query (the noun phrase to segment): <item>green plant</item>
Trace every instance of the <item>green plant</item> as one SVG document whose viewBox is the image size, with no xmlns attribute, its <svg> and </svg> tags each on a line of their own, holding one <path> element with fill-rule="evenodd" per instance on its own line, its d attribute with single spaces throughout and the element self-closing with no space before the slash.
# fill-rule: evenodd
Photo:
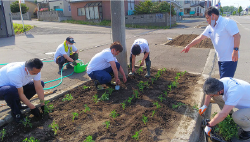
<svg viewBox="0 0 250 142">
<path fill-rule="evenodd" d="M 187 72 L 185 71 L 183 72 L 181 72 L 181 76 L 182 76 Z"/>
<path fill-rule="evenodd" d="M 178 83 L 175 81 L 174 80 L 171 84 L 172 87 L 177 87 Z"/>
<path fill-rule="evenodd" d="M 153 105 L 155 105 L 157 109 L 162 107 L 160 105 L 158 102 L 159 101 L 153 103 Z"/>
<path fill-rule="evenodd" d="M 163 71 L 166 71 L 168 69 L 164 68 L 163 67 Z"/>
<path fill-rule="evenodd" d="M 138 130 L 140 131 L 136 131 L 135 133 L 136 134 L 131 137 L 134 139 L 139 140 L 139 134 L 140 134 L 142 130 Z"/>
<path fill-rule="evenodd" d="M 153 110 L 152 113 L 151 117 L 153 117 L 156 111 L 157 110 Z"/>
<path fill-rule="evenodd" d="M 166 100 L 166 98 L 162 97 L 162 94 L 157 97 L 161 100 L 159 101 L 162 102 L 164 100 Z"/>
<path fill-rule="evenodd" d="M 95 142 L 92 137 L 90 134 L 89 137 L 88 135 L 84 141 L 85 142 Z"/>
<path fill-rule="evenodd" d="M 196 103 L 193 107 L 194 110 L 198 110 L 199 112 L 199 109 L 197 104 Z"/>
<path fill-rule="evenodd" d="M 91 87 L 89 86 L 84 85 L 83 87 L 84 91 L 85 89 L 89 89 Z"/>
<path fill-rule="evenodd" d="M 148 88 L 149 88 L 150 85 L 149 85 L 148 81 L 144 81 L 146 82 L 143 82 L 143 85 Z"/>
<path fill-rule="evenodd" d="M 66 93 L 65 98 L 62 99 L 62 101 L 69 101 L 73 99 L 73 96 L 71 94 L 67 94 Z"/>
<path fill-rule="evenodd" d="M 71 113 L 73 114 L 72 122 L 73 121 L 74 123 L 74 120 L 77 116 L 78 118 L 78 113 L 76 112 Z"/>
<path fill-rule="evenodd" d="M 44 105 L 45 103 L 44 108 L 44 114 L 49 114 L 51 111 L 52 113 L 52 111 L 54 108 L 53 104 L 48 105 L 48 103 L 51 101 L 44 101 Z"/>
<path fill-rule="evenodd" d="M 106 125 L 107 130 L 108 129 L 110 125 L 110 121 L 106 121 L 102 124 Z"/>
<path fill-rule="evenodd" d="M 155 74 L 155 80 L 159 80 L 157 79 L 161 76 L 160 72 L 157 72 L 157 74 Z"/>
<path fill-rule="evenodd" d="M 122 104 L 121 102 L 123 110 L 126 108 L 126 101 L 128 100 L 125 100 Z"/>
<path fill-rule="evenodd" d="M 36 139 L 33 137 L 28 138 L 30 139 L 26 138 L 21 142 L 38 142 L 40 141 Z"/>
<path fill-rule="evenodd" d="M 146 124 L 148 121 L 148 117 L 146 117 L 143 113 L 142 120 L 143 122 L 146 126 Z"/>
<path fill-rule="evenodd" d="M 134 97 L 134 95 L 132 95 L 132 96 L 128 98 L 127 102 L 128 102 L 130 105 Z"/>
<path fill-rule="evenodd" d="M 92 98 L 92 99 L 97 105 L 98 101 L 98 95 L 96 93 Z"/>
<path fill-rule="evenodd" d="M 113 88 L 109 88 L 105 90 L 107 91 L 110 96 L 114 90 Z"/>
<path fill-rule="evenodd" d="M 168 94 L 167 91 L 164 91 L 165 96 L 169 95 Z"/>
<path fill-rule="evenodd" d="M 174 109 L 179 107 L 183 105 L 186 105 L 180 102 L 178 102 L 177 105 L 174 105 L 173 103 L 172 108 Z"/>
<path fill-rule="evenodd" d="M 102 93 L 104 94 L 99 98 L 99 100 L 104 101 L 109 100 L 109 94 L 105 92 L 106 93 Z"/>
<path fill-rule="evenodd" d="M 116 118 L 118 115 L 116 111 L 117 110 L 113 110 L 113 112 L 112 110 L 110 115 L 112 118 Z"/>
<path fill-rule="evenodd" d="M 151 78 L 151 80 L 152 86 L 155 80 L 155 78 Z"/>
<path fill-rule="evenodd" d="M 171 91 L 172 89 L 172 84 L 168 85 L 168 90 Z"/>
<path fill-rule="evenodd" d="M 20 12 L 19 2 L 17 1 L 13 2 L 11 5 L 10 3 L 11 12 L 13 13 Z M 22 14 L 25 14 L 27 11 L 28 13 L 29 7 L 26 6 L 26 4 L 21 3 L 21 6 Z"/>
<path fill-rule="evenodd" d="M 138 90 L 133 90 L 133 95 L 134 93 L 135 98 L 139 98 L 139 94 Z"/>
<path fill-rule="evenodd" d="M 49 125 L 49 128 L 52 128 L 52 131 L 54 131 L 54 135 L 56 135 L 58 130 L 59 130 L 59 125 L 54 122 L 56 121 L 53 121 L 52 124 Z"/>
<path fill-rule="evenodd" d="M 143 72 L 143 68 L 141 67 L 135 72 L 138 73 L 139 75 Z"/>
<path fill-rule="evenodd" d="M 143 92 L 144 87 L 145 89 L 144 82 L 142 81 L 140 81 L 139 84 L 136 85 L 138 86 L 140 91 Z"/>
<path fill-rule="evenodd" d="M 1 140 L 3 141 L 3 137 L 4 138 L 6 134 L 6 130 L 4 129 L 0 132 L 1 136 Z"/>
<path fill-rule="evenodd" d="M 28 127 L 32 128 L 32 123 L 31 123 L 29 118 L 27 116 L 25 119 L 21 121 L 24 126 L 25 127 L 30 126 Z"/>
<path fill-rule="evenodd" d="M 28 25 L 25 24 L 23 29 L 23 25 L 21 24 L 13 23 L 13 26 L 15 34 L 22 33 L 30 30 L 34 28 L 34 26 Z"/>
<path fill-rule="evenodd" d="M 84 106 L 85 109 L 83 110 L 85 114 L 87 111 L 90 111 L 90 109 L 87 105 L 86 103 Z"/>
</svg>

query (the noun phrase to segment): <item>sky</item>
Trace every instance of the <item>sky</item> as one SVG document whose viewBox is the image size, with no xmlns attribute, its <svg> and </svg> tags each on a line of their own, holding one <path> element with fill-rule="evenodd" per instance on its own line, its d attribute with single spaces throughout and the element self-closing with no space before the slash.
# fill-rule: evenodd
<svg viewBox="0 0 250 142">
<path fill-rule="evenodd" d="M 250 0 L 220 0 L 222 6 L 236 6 L 234 7 L 242 6 L 243 9 L 247 8 L 247 6 L 250 6 Z M 216 0 L 216 2 L 217 4 L 219 0 Z M 215 0 L 212 1 L 215 2 Z"/>
</svg>

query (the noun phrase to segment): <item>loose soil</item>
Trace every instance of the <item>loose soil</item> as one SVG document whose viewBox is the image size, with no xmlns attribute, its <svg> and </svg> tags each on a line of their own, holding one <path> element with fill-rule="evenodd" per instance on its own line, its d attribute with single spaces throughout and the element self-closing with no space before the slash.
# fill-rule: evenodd
<svg viewBox="0 0 250 142">
<path fill-rule="evenodd" d="M 70 101 L 62 101 L 64 95 L 50 102 L 54 107 L 53 112 L 38 119 L 28 115 L 31 120 L 32 128 L 23 126 L 23 124 L 19 124 L 12 122 L 3 127 L 0 128 L 0 130 L 5 129 L 7 133 L 3 140 L 5 142 L 20 142 L 26 138 L 30 138 L 32 136 L 42 142 L 56 142 L 60 141 L 67 142 L 73 142 L 84 141 L 90 134 L 96 142 L 133 142 L 137 141 L 131 137 L 135 134 L 135 132 L 142 130 L 139 136 L 139 141 L 144 142 L 149 142 L 163 140 L 167 142 L 173 138 L 180 121 L 184 114 L 187 107 L 191 107 L 194 106 L 194 100 L 192 99 L 194 87 L 197 83 L 199 76 L 194 74 L 186 73 L 178 79 L 179 85 L 171 90 L 168 90 L 168 85 L 175 80 L 177 70 L 168 70 L 164 71 L 159 79 L 152 84 L 150 79 L 143 77 L 146 72 L 144 68 L 142 75 L 137 74 L 133 77 L 129 76 L 127 83 L 120 85 L 121 89 L 118 91 L 114 91 L 110 96 L 108 101 L 100 101 L 95 104 L 92 98 L 96 93 L 100 97 L 106 91 L 98 91 L 95 89 L 93 81 L 86 82 L 86 83 L 67 92 L 67 94 L 71 94 L 74 99 Z M 148 88 L 144 88 L 143 92 L 139 90 L 139 98 L 133 99 L 131 105 L 127 104 L 126 108 L 123 110 L 121 103 L 133 95 L 133 90 L 138 90 L 137 84 L 141 81 L 148 81 L 150 85 Z M 56 135 L 48 126 L 54 121 L 59 125 L 59 129 Z M 110 117 L 110 113 L 114 110 L 119 114 L 117 118 Z M 151 68 L 151 77 L 152 79 L 157 72 L 157 70 Z M 143 115 L 148 116 L 148 121 L 145 125 L 142 120 Z M 85 103 L 91 110 L 86 113 L 83 112 Z M 111 121 L 108 130 L 103 123 L 106 121 Z M 158 101 L 161 107 L 157 109 L 153 103 Z M 186 104 L 175 108 L 171 107 L 178 103 Z M 80 115 L 73 120 L 73 112 L 76 112 Z M 159 95 L 167 99 L 160 102 Z M 83 89 L 83 85 L 91 87 L 88 89 Z M 152 118 L 152 110 L 156 111 Z M 163 94 L 167 90 L 167 96 Z M 111 86 L 105 86 L 108 87 L 115 87 Z"/>
<path fill-rule="evenodd" d="M 190 43 L 198 36 L 200 35 L 192 34 L 187 34 L 189 35 L 182 34 L 184 35 L 180 35 L 172 40 L 165 45 L 172 45 L 185 47 L 186 46 Z M 206 38 L 206 39 L 202 41 L 198 44 L 192 47 L 199 48 L 213 48 L 213 45 L 210 38 Z"/>
</svg>

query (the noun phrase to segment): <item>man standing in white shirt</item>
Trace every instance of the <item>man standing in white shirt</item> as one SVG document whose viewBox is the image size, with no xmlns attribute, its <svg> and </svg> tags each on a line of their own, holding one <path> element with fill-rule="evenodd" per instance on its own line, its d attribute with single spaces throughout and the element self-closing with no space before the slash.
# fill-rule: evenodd
<svg viewBox="0 0 250 142">
<path fill-rule="evenodd" d="M 59 72 L 61 72 L 62 68 L 64 63 L 71 62 L 74 64 L 72 65 L 76 65 L 75 59 L 76 61 L 78 58 L 79 52 L 77 48 L 73 45 L 75 42 L 73 38 L 71 37 L 67 37 L 65 41 L 63 42 L 65 43 L 60 44 L 57 48 L 54 58 L 54 62 L 56 62 L 59 66 Z M 74 68 L 69 64 L 67 64 L 66 67 L 67 69 L 72 68 Z"/>
<path fill-rule="evenodd" d="M 203 40 L 207 38 L 210 38 L 212 42 L 216 52 L 218 59 L 220 78 L 227 77 L 233 77 L 235 73 L 239 56 L 239 52 L 240 38 L 239 30 L 237 26 L 236 22 L 230 19 L 219 16 L 219 10 L 214 7 L 210 7 L 206 10 L 205 15 L 206 19 L 209 24 L 206 28 L 202 34 L 197 37 L 181 51 L 187 53 L 191 47 L 199 43 Z"/>
<path fill-rule="evenodd" d="M 40 113 L 39 109 L 32 104 L 29 100 L 30 99 L 37 93 L 39 99 L 41 103 L 41 108 L 43 112 L 44 110 L 44 90 L 43 92 L 44 83 L 41 79 L 41 73 L 40 73 L 43 66 L 43 64 L 41 60 L 37 58 L 33 58 L 25 62 L 16 62 L 8 64 L 0 69 L 0 100 L 5 100 L 7 104 L 11 109 L 11 113 L 16 122 L 20 123 L 23 119 L 23 117 L 20 110 L 21 106 L 20 100 L 25 104 L 31 109 L 31 113 L 36 117 L 40 117 Z"/>
<path fill-rule="evenodd" d="M 219 80 L 214 78 L 208 78 L 205 82 L 203 86 L 203 90 L 206 95 L 204 104 L 199 110 L 200 115 L 202 115 L 206 110 L 206 109 L 210 102 L 210 101 L 212 97 L 217 104 L 218 104 L 221 109 L 221 111 L 217 114 L 215 116 L 207 125 L 205 129 L 205 131 L 210 137 L 211 128 L 217 124 L 222 121 L 232 112 L 232 117 L 235 123 L 239 125 L 239 127 L 243 129 L 243 132 L 238 136 L 242 140 L 250 140 L 250 94 L 249 89 L 250 91 L 250 85 L 249 83 L 238 79 L 226 77 Z M 235 112 L 231 111 L 234 107 L 240 109 Z"/>
<path fill-rule="evenodd" d="M 120 82 L 119 78 L 118 77 L 118 70 L 123 76 L 123 82 L 125 83 L 127 80 L 126 76 L 122 67 L 118 62 L 115 56 L 117 56 L 121 51 L 122 53 L 123 49 L 122 45 L 118 42 L 115 42 L 111 44 L 110 48 L 105 49 L 98 53 L 92 58 L 87 67 L 87 72 L 90 78 L 94 80 L 95 80 L 95 84 L 98 90 L 105 89 L 100 85 L 103 84 L 113 84 L 111 83 L 112 77 L 112 75 L 114 75 L 116 83 L 117 86 Z"/>
<path fill-rule="evenodd" d="M 150 71 L 151 63 L 149 55 L 150 50 L 149 49 L 149 45 L 146 39 L 145 39 L 139 38 L 141 39 L 136 39 L 133 44 L 131 48 L 130 62 L 130 66 L 131 72 L 130 71 L 129 75 L 134 75 L 135 71 L 135 62 L 136 56 L 140 55 L 140 53 L 144 53 L 143 59 L 141 61 L 140 66 L 143 66 L 144 64 L 144 59 L 146 62 L 146 66 L 147 72 L 145 76 L 146 77 L 150 77 Z"/>
</svg>

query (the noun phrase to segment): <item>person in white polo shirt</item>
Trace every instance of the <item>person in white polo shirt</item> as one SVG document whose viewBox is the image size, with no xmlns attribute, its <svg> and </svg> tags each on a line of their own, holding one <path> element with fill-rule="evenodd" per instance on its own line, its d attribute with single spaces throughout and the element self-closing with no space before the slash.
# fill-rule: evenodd
<svg viewBox="0 0 250 142">
<path fill-rule="evenodd" d="M 243 130 L 239 137 L 242 140 L 249 140 L 250 142 L 250 85 L 249 83 L 242 80 L 233 78 L 226 77 L 219 80 L 214 78 L 208 78 L 205 82 L 203 86 L 203 90 L 206 95 L 204 104 L 199 110 L 200 115 L 202 115 L 206 110 L 206 109 L 210 102 L 211 98 L 213 98 L 217 104 L 218 104 L 221 109 L 221 111 L 217 114 L 215 116 L 207 125 L 205 128 L 205 132 L 210 136 L 211 128 L 217 124 L 222 121 L 231 113 L 232 113 L 232 117 L 235 123 Z M 237 111 L 233 112 L 232 110 L 234 107 L 239 109 Z"/>
<path fill-rule="evenodd" d="M 115 42 L 111 44 L 110 48 L 105 49 L 98 53 L 92 58 L 87 67 L 87 73 L 91 79 L 93 79 L 97 88 L 97 90 L 101 90 L 104 89 L 102 85 L 101 87 L 101 84 L 110 84 L 110 86 L 113 74 L 117 85 L 121 82 L 120 81 L 118 77 L 118 71 L 122 74 L 123 78 L 123 80 L 124 84 L 127 80 L 126 76 L 122 67 L 118 62 L 115 56 L 117 56 L 121 51 L 122 53 L 123 49 L 122 45 L 118 42 Z"/>
<path fill-rule="evenodd" d="M 210 38 L 212 42 L 216 52 L 218 59 L 220 78 L 227 77 L 234 77 L 234 76 L 236 69 L 239 56 L 239 52 L 240 38 L 239 30 L 237 26 L 237 23 L 231 19 L 227 18 L 225 18 L 219 15 L 219 10 L 214 7 L 210 7 L 206 10 L 205 15 L 206 19 L 209 24 L 206 28 L 202 34 L 197 37 L 181 51 L 187 53 L 191 47 L 197 44 L 203 40 L 207 38 Z"/>
<path fill-rule="evenodd" d="M 0 69 L 0 100 L 5 100 L 7 104 L 11 109 L 11 113 L 16 122 L 20 123 L 24 118 L 21 113 L 20 108 L 21 110 L 21 105 L 20 100 L 25 104 L 31 109 L 31 113 L 36 117 L 40 117 L 40 110 L 29 101 L 37 92 L 38 96 L 38 97 L 41 103 L 41 108 L 43 112 L 44 110 L 44 90 L 43 92 L 44 83 L 41 79 L 41 73 L 40 73 L 43 66 L 43 64 L 41 60 L 37 58 L 33 58 L 25 62 L 18 62 L 10 63 Z"/>
<path fill-rule="evenodd" d="M 56 62 L 58 64 L 59 68 L 59 72 L 61 72 L 62 68 L 64 64 L 64 63 L 71 62 L 72 62 L 73 65 L 76 65 L 75 59 L 76 61 L 78 58 L 79 52 L 77 48 L 73 45 L 75 42 L 73 38 L 71 37 L 67 37 L 65 41 L 57 47 L 57 48 L 54 58 L 54 62 Z M 74 68 L 69 64 L 67 64 L 66 67 L 67 69 L 72 68 Z"/>
<path fill-rule="evenodd" d="M 131 48 L 130 61 L 130 67 L 131 73 L 130 71 L 129 75 L 134 75 L 135 71 L 135 64 L 136 56 L 140 55 L 140 53 L 144 53 L 143 60 L 142 58 L 140 66 L 143 66 L 144 64 L 144 59 L 146 62 L 146 66 L 147 72 L 145 76 L 146 77 L 150 77 L 150 71 L 151 63 L 149 55 L 150 51 L 149 49 L 149 45 L 146 39 L 140 38 L 138 39 L 136 39 L 133 44 Z"/>
</svg>

